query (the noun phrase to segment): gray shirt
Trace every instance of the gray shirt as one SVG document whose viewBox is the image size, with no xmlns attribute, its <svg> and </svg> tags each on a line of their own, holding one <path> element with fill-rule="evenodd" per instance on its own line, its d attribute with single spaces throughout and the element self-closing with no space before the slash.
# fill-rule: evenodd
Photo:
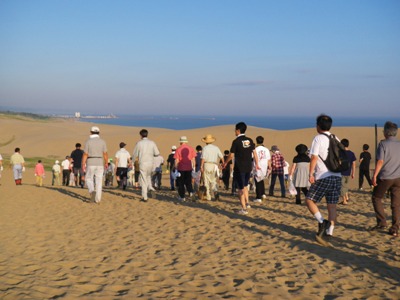
<svg viewBox="0 0 400 300">
<path fill-rule="evenodd" d="M 105 141 L 98 136 L 100 135 L 91 135 L 89 139 L 85 142 L 84 152 L 88 154 L 87 163 L 86 161 L 87 166 L 102 166 L 104 165 L 104 161 L 103 154 L 107 151 L 107 147 Z"/>
<path fill-rule="evenodd" d="M 133 153 L 132 160 L 135 161 L 138 157 L 139 163 L 140 164 L 149 164 L 153 165 L 154 160 L 154 156 L 155 157 L 161 154 L 160 153 L 154 141 L 150 140 L 148 138 L 144 138 L 138 142 L 135 147 Z"/>
<path fill-rule="evenodd" d="M 378 176 L 381 179 L 395 179 L 400 178 L 400 141 L 395 138 L 397 137 L 388 137 L 388 138 L 380 142 L 377 151 L 377 160 L 383 160 L 383 164 Z"/>
</svg>

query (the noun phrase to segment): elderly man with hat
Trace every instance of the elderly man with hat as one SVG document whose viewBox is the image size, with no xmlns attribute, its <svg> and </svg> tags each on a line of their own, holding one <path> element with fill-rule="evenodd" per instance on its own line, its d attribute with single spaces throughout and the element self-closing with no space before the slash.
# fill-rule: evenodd
<svg viewBox="0 0 400 300">
<path fill-rule="evenodd" d="M 82 166 L 83 170 L 86 174 L 86 182 L 90 196 L 90 202 L 93 202 L 99 204 L 101 200 L 102 195 L 102 191 L 103 177 L 104 171 L 108 166 L 108 155 L 106 143 L 99 135 L 101 130 L 96 126 L 91 127 L 89 139 L 85 142 L 84 153 L 82 159 Z"/>
<path fill-rule="evenodd" d="M 207 190 L 206 196 L 207 200 L 211 200 L 212 194 L 214 194 L 215 200 L 219 199 L 218 189 L 219 167 L 220 160 L 224 159 L 223 155 L 221 151 L 217 146 L 213 145 L 216 139 L 210 134 L 208 134 L 201 139 L 207 145 L 203 147 L 201 162 L 201 171 L 203 175 L 204 184 Z"/>
<path fill-rule="evenodd" d="M 127 186 L 128 168 L 131 164 L 131 157 L 129 152 L 125 149 L 126 143 L 122 142 L 119 145 L 120 149 L 116 152 L 115 156 L 116 174 L 117 181 L 119 185 L 119 187 L 125 190 Z"/>
<path fill-rule="evenodd" d="M 270 148 L 273 153 L 271 157 L 271 169 L 272 167 L 271 176 L 271 180 L 270 184 L 269 193 L 270 196 L 274 196 L 274 189 L 277 176 L 278 178 L 280 183 L 281 189 L 281 197 L 284 198 L 286 197 L 286 189 L 284 181 L 284 172 L 285 160 L 281 153 L 280 152 L 278 146 L 274 145 Z"/>
<path fill-rule="evenodd" d="M 196 153 L 195 149 L 188 145 L 188 140 L 186 136 L 182 136 L 180 139 L 180 146 L 177 148 L 174 156 L 175 160 L 175 164 L 176 168 L 181 175 L 177 178 L 178 194 L 179 194 L 178 199 L 185 202 L 185 187 L 190 197 L 193 197 L 192 174 L 191 175 L 193 168 L 194 170 Z"/>
</svg>

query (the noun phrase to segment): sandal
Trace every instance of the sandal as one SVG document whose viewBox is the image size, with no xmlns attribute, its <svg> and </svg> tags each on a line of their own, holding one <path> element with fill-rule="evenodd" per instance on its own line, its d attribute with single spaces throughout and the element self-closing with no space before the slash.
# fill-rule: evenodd
<svg viewBox="0 0 400 300">
<path fill-rule="evenodd" d="M 391 235 L 394 237 L 398 237 L 398 231 L 394 230 L 390 230 L 389 233 Z"/>
</svg>

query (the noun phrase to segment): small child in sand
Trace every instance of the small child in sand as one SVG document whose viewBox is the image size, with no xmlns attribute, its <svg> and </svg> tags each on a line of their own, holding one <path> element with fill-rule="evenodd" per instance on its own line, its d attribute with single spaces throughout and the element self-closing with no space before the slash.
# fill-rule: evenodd
<svg viewBox="0 0 400 300">
<path fill-rule="evenodd" d="M 35 171 L 36 181 L 36 185 L 41 187 L 42 185 L 43 187 L 43 180 L 45 176 L 45 172 L 44 167 L 41 160 L 38 160 L 38 161 L 35 167 Z"/>
</svg>

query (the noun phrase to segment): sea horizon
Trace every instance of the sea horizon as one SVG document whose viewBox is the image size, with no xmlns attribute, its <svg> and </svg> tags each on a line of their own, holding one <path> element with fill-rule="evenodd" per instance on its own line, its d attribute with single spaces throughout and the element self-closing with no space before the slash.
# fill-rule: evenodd
<svg viewBox="0 0 400 300">
<path fill-rule="evenodd" d="M 229 125 L 234 125 L 239 122 L 243 121 L 249 126 L 277 130 L 292 130 L 308 128 L 314 128 L 316 117 L 304 116 L 299 117 L 287 116 L 189 116 L 175 115 L 177 116 L 157 115 L 116 115 L 116 118 L 92 118 L 80 118 L 81 121 L 92 123 L 134 127 L 164 128 L 165 129 L 180 130 L 204 128 L 216 126 Z M 375 127 L 375 123 L 378 127 L 382 127 L 386 121 L 391 121 L 397 124 L 400 123 L 400 118 L 374 117 L 333 117 L 333 127 Z"/>
</svg>

